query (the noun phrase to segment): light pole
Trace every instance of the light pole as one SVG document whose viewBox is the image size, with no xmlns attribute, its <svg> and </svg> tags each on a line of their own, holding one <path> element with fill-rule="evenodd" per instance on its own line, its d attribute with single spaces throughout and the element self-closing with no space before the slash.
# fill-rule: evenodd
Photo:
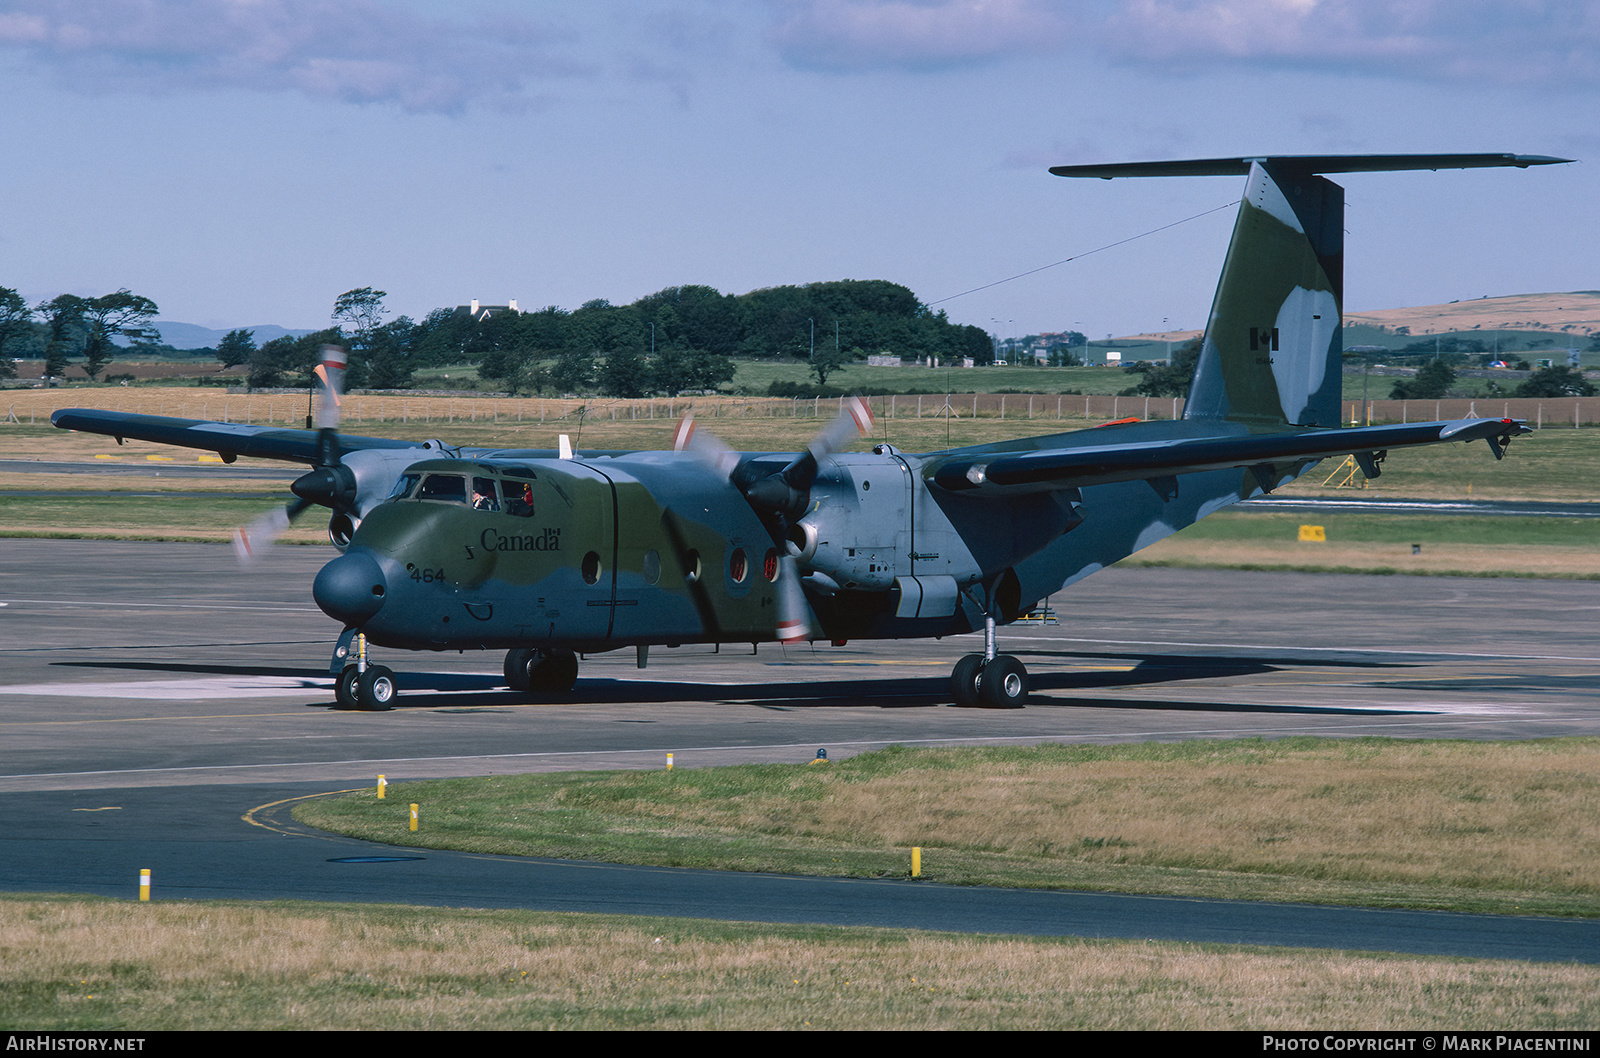
<svg viewBox="0 0 1600 1058">
<path fill-rule="evenodd" d="M 1387 347 L 1376 345 L 1350 346 L 1344 351 L 1348 354 L 1360 354 L 1363 366 L 1363 380 L 1362 399 L 1363 413 L 1362 417 L 1365 425 L 1371 425 L 1370 404 L 1368 397 L 1368 379 L 1371 361 L 1373 354 L 1387 352 Z"/>
</svg>

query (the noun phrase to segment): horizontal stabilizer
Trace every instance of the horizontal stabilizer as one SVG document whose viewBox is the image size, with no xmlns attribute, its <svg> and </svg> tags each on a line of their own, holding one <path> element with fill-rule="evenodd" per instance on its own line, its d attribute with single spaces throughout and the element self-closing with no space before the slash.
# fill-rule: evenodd
<svg viewBox="0 0 1600 1058">
<path fill-rule="evenodd" d="M 1170 476 L 1219 469 L 1256 467 L 1263 464 L 1307 462 L 1329 457 L 1452 441 L 1489 440 L 1497 455 L 1511 437 L 1531 432 L 1517 419 L 1478 419 L 1427 423 L 1237 436 L 1043 450 L 977 459 L 953 459 L 940 466 L 931 477 L 934 484 L 955 492 L 996 486 L 1009 491 L 1043 491 Z"/>
<path fill-rule="evenodd" d="M 1501 167 L 1526 168 L 1530 166 L 1567 163 L 1572 160 L 1547 156 L 1479 153 L 1473 154 L 1326 155 L 1270 156 L 1057 166 L 1050 169 L 1051 174 L 1066 177 L 1099 178 L 1193 176 L 1248 176 L 1252 162 L 1258 162 L 1303 175 Z"/>
</svg>

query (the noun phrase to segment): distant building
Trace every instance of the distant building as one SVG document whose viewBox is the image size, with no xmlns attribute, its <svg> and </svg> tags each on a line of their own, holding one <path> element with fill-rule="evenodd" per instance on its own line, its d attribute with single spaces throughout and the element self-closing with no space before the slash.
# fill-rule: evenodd
<svg viewBox="0 0 1600 1058">
<path fill-rule="evenodd" d="M 475 321 L 479 322 L 492 316 L 508 312 L 515 314 L 520 313 L 516 299 L 511 300 L 505 305 L 483 305 L 477 299 L 473 299 L 469 305 L 457 306 L 455 310 L 456 314 L 467 314 Z"/>
</svg>

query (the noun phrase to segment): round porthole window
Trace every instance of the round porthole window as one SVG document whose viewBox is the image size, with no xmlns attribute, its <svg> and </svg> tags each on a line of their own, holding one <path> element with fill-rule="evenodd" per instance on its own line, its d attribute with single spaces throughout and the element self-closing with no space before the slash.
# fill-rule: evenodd
<svg viewBox="0 0 1600 1058">
<path fill-rule="evenodd" d="M 660 554 L 652 548 L 645 553 L 642 560 L 641 571 L 643 577 L 648 584 L 655 585 L 659 580 L 661 569 Z"/>
<path fill-rule="evenodd" d="M 584 582 L 591 585 L 596 584 L 600 578 L 601 568 L 600 558 L 596 552 L 588 552 L 583 558 L 580 569 Z"/>
<path fill-rule="evenodd" d="M 748 575 L 748 559 L 746 553 L 743 549 L 735 549 L 730 558 L 729 573 L 730 579 L 735 583 L 743 583 Z"/>
</svg>

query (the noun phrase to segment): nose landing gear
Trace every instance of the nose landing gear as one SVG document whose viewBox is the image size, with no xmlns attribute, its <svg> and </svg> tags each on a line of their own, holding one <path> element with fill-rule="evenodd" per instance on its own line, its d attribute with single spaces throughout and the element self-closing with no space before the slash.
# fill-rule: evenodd
<svg viewBox="0 0 1600 1058">
<path fill-rule="evenodd" d="M 367 711 L 386 711 L 392 708 L 397 691 L 393 672 L 387 667 L 366 662 L 365 636 L 357 631 L 354 635 L 356 648 L 355 659 L 340 667 L 335 683 L 335 699 L 340 708 Z M 335 662 L 348 658 L 347 631 L 335 653 Z"/>
</svg>

